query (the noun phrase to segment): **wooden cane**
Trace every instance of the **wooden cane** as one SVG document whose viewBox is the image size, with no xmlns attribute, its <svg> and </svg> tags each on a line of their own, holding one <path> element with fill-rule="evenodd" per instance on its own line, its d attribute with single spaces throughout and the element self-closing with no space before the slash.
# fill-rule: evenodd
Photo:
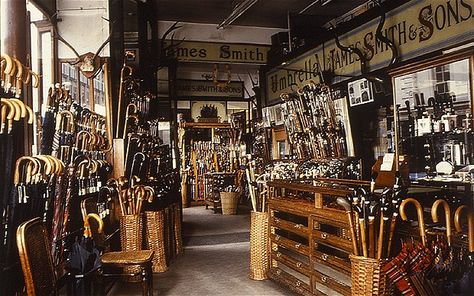
<svg viewBox="0 0 474 296">
<path fill-rule="evenodd" d="M 359 252 L 357 242 L 356 232 L 355 229 L 351 210 L 351 206 L 347 200 L 341 197 L 338 197 L 336 201 L 340 206 L 344 208 L 348 217 L 349 228 L 351 233 L 351 239 L 353 247 L 353 251 L 354 255 L 359 256 Z"/>
</svg>

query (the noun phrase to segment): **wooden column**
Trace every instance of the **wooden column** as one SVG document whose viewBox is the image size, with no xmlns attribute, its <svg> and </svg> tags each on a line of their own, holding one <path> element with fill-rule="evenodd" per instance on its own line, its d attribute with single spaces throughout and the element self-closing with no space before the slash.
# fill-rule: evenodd
<svg viewBox="0 0 474 296">
<path fill-rule="evenodd" d="M 21 62 L 26 65 L 27 63 L 26 57 L 27 53 L 27 18 L 26 1 L 18 0 L 2 0 L 1 7 L 2 11 L 8 11 L 1 17 L 1 24 L 2 32 L 5 32 L 5 36 L 1 36 L 3 40 L 2 45 L 2 52 L 16 58 Z"/>
</svg>

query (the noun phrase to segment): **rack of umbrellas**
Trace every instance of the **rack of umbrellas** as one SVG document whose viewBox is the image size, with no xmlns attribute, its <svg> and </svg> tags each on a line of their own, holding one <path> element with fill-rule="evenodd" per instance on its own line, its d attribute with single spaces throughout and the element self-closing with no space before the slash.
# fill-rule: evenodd
<svg viewBox="0 0 474 296">
<path fill-rule="evenodd" d="M 345 198 L 339 197 L 336 202 L 346 211 L 351 233 L 354 255 L 383 260 L 382 271 L 388 276 L 389 282 L 395 286 L 403 295 L 469 295 L 474 287 L 474 211 L 466 205 L 460 205 L 450 199 L 436 199 L 431 206 L 430 211 L 431 220 L 425 218 L 425 210 L 418 200 L 409 196 L 408 191 L 398 175 L 395 184 L 392 188 L 385 188 L 380 192 L 375 192 L 375 182 L 371 181 L 371 190 L 357 188 Z M 416 214 L 416 219 L 410 220 L 413 210 Z M 444 211 L 444 216 L 438 213 L 440 206 Z M 416 209 L 409 209 L 410 205 L 414 205 Z M 465 213 L 468 219 L 462 219 Z"/>
<path fill-rule="evenodd" d="M 289 142 L 293 148 L 298 159 L 307 159 L 334 158 L 347 156 L 347 151 L 345 135 L 343 124 L 338 118 L 332 97 L 330 88 L 325 85 L 316 85 L 312 83 L 293 93 L 285 93 L 280 96 L 283 102 L 281 109 L 284 121 L 284 125 Z"/>
</svg>

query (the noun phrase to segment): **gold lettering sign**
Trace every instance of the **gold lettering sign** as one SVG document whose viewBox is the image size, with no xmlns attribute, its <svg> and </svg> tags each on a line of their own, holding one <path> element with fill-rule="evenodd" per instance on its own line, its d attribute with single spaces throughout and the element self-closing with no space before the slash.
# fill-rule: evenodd
<svg viewBox="0 0 474 296">
<path fill-rule="evenodd" d="M 287 65 L 282 65 L 280 69 L 275 70 L 267 74 L 267 93 L 269 101 L 278 99 L 281 94 L 286 92 L 290 92 L 311 81 L 318 83 L 320 82 L 319 74 L 322 69 L 323 55 L 324 57 L 322 47 L 319 47 L 314 50 L 310 51 L 310 53 L 303 56 Z"/>
<path fill-rule="evenodd" d="M 262 64 L 267 64 L 267 56 L 270 46 L 249 44 L 221 43 L 202 42 L 194 41 L 185 41 L 176 48 L 174 48 L 172 53 L 179 61 L 192 62 L 206 62 L 229 63 L 239 63 Z M 169 46 L 169 41 L 165 43 Z"/>
<path fill-rule="evenodd" d="M 451 0 L 447 1 L 433 0 L 413 0 L 389 12 L 383 28 L 382 33 L 396 44 L 401 60 L 408 60 L 424 54 L 466 42 L 474 39 L 474 5 L 472 0 Z M 320 65 L 323 70 L 332 70 L 337 76 L 335 81 L 341 81 L 360 74 L 360 63 L 357 56 L 340 50 L 336 45 L 333 39 L 313 50 L 283 67 L 287 69 L 300 69 L 302 64 L 311 56 L 317 54 L 320 59 Z M 340 41 L 342 45 L 356 47 L 364 53 L 368 60 L 369 71 L 380 69 L 389 65 L 392 56 L 390 48 L 386 44 L 379 42 L 375 36 L 379 17 L 370 22 L 341 36 Z M 281 93 L 291 91 L 291 82 L 295 82 L 293 88 L 300 87 L 314 78 L 294 79 L 289 78 L 287 70 L 277 69 L 267 73 L 267 95 L 270 102 L 279 98 Z M 296 73 L 292 76 L 302 76 L 301 72 Z"/>
<path fill-rule="evenodd" d="M 236 81 L 231 82 L 227 87 L 217 87 L 212 81 L 202 80 L 177 80 L 176 90 L 178 98 L 190 98 L 194 97 L 205 98 L 224 98 L 243 99 L 244 97 L 243 83 Z"/>
</svg>

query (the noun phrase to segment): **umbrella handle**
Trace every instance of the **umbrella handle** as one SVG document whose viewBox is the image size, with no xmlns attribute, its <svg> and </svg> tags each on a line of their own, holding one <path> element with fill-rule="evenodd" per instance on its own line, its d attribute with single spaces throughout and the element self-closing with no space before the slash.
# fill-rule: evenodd
<svg viewBox="0 0 474 296">
<path fill-rule="evenodd" d="M 90 227 L 89 219 L 91 218 L 95 219 L 98 223 L 99 227 L 98 228 L 98 233 L 102 233 L 104 224 L 103 221 L 97 214 L 93 213 L 88 213 L 84 220 L 84 238 L 85 236 L 87 238 L 92 237 L 92 233 Z"/>
<path fill-rule="evenodd" d="M 439 199 L 433 203 L 431 210 L 431 214 L 433 222 L 437 223 L 439 222 L 439 218 L 437 212 L 439 205 L 443 205 L 445 214 L 447 238 L 448 245 L 451 246 L 452 231 L 451 230 L 451 211 L 449 205 L 445 200 Z"/>
<path fill-rule="evenodd" d="M 400 206 L 399 213 L 400 211 L 400 216 L 405 222 L 408 218 L 405 212 L 405 206 L 410 203 L 412 203 L 415 205 L 417 212 L 417 216 L 419 224 L 420 234 L 423 246 L 426 246 L 426 238 L 425 229 L 424 218 L 423 209 L 421 205 L 416 199 L 412 198 L 408 198 L 404 200 L 403 200 Z"/>
<path fill-rule="evenodd" d="M 468 236 L 469 248 L 469 252 L 474 252 L 474 213 L 471 209 L 464 205 L 460 206 L 456 210 L 454 218 L 455 226 L 457 232 L 461 232 L 462 230 L 460 222 L 460 217 L 463 210 L 466 209 L 468 212 L 467 218 L 468 222 Z"/>
</svg>

